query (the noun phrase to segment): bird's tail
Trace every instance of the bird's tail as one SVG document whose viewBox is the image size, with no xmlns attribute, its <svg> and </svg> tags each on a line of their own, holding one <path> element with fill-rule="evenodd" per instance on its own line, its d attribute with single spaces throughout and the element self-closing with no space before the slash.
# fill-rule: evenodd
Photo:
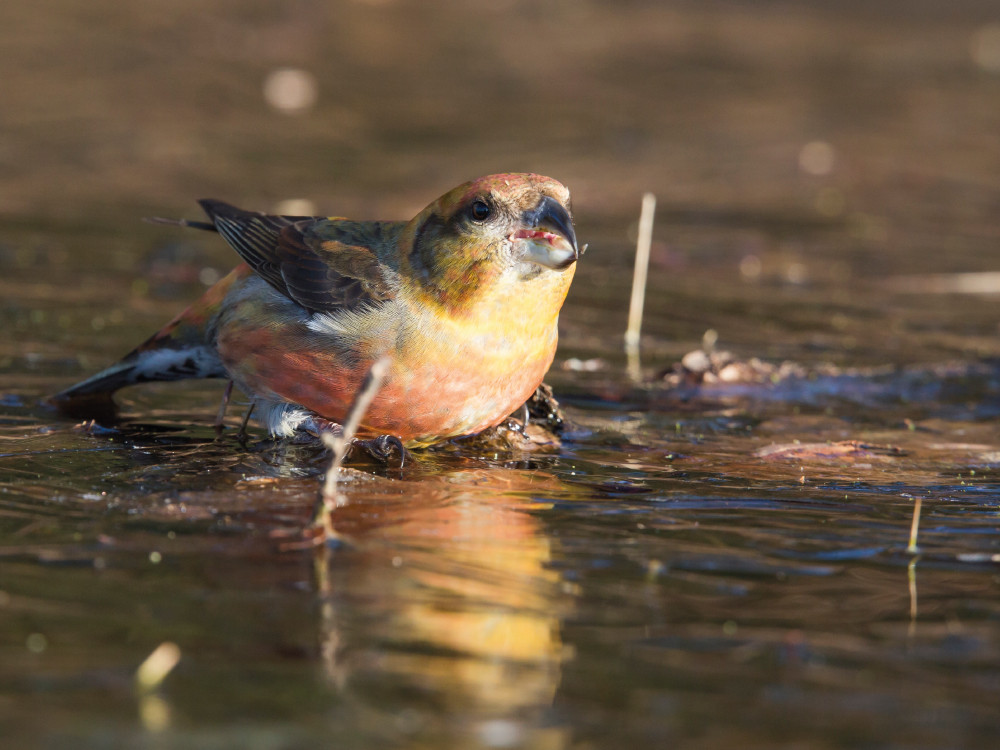
<svg viewBox="0 0 1000 750">
<path fill-rule="evenodd" d="M 51 397 L 54 402 L 66 402 L 102 394 L 111 394 L 125 386 L 154 381 L 169 381 L 196 378 L 225 377 L 225 372 L 217 355 L 209 346 L 202 345 L 193 347 L 175 348 L 137 349 L 117 363 Z"/>
<path fill-rule="evenodd" d="M 111 395 L 123 387 L 146 382 L 179 380 L 184 379 L 226 377 L 226 373 L 214 349 L 203 345 L 174 348 L 167 346 L 156 348 L 137 349 L 117 363 L 51 397 L 50 402 L 64 414 L 76 418 L 93 418 L 100 422 L 111 422 L 118 411 Z"/>
<path fill-rule="evenodd" d="M 247 266 L 241 265 L 206 292 L 202 298 L 117 363 L 51 397 L 50 402 L 66 415 L 79 418 L 92 416 L 100 421 L 114 415 L 115 409 L 112 394 L 123 387 L 145 382 L 228 377 L 215 348 L 210 331 L 214 319 L 222 302 L 233 283 L 252 273 Z"/>
</svg>

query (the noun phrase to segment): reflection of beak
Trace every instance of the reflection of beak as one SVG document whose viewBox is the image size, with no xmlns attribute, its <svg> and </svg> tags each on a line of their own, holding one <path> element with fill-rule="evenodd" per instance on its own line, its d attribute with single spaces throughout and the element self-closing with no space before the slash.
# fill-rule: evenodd
<svg viewBox="0 0 1000 750">
<path fill-rule="evenodd" d="M 515 232 L 514 238 L 524 240 L 524 259 L 550 269 L 563 270 L 575 263 L 579 256 L 576 237 L 571 218 L 566 208 L 552 197 L 546 196 L 535 209 L 525 212 L 522 217 L 524 228 Z"/>
</svg>

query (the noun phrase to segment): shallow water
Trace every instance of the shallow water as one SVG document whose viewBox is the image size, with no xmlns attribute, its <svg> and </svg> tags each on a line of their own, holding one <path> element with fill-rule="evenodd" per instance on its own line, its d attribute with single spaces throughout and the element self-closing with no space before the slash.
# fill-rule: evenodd
<svg viewBox="0 0 1000 750">
<path fill-rule="evenodd" d="M 960 291 L 961 274 L 993 271 L 1000 234 L 1000 78 L 978 46 L 996 11 L 988 4 L 884 4 L 831 11 L 805 4 L 501 4 L 486 9 L 446 3 L 428 12 L 406 3 L 218 7 L 182 2 L 149 16 L 139 6 L 107 23 L 61 1 L 43 23 L 26 3 L 4 3 L 0 56 L 12 78 L 0 193 L 0 612 L 0 724 L 8 747 L 619 747 L 623 746 L 993 748 L 1000 725 L 1000 357 L 995 296 Z M 154 385 L 121 393 L 124 421 L 112 430 L 86 428 L 57 417 L 40 399 L 114 360 L 170 318 L 235 260 L 219 238 L 138 223 L 142 215 L 195 215 L 189 200 L 210 193 L 257 209 L 308 196 L 322 211 L 383 218 L 403 217 L 461 179 L 501 169 L 532 169 L 562 178 L 574 191 L 578 234 L 589 246 L 561 320 L 562 346 L 549 378 L 570 422 L 557 450 L 494 452 L 463 442 L 423 453 L 402 470 L 356 461 L 341 486 L 349 502 L 333 516 L 340 542 L 318 550 L 299 545 L 328 458 L 317 446 L 236 440 L 237 408 L 220 440 L 212 430 L 220 383 Z M 777 382 L 671 387 L 660 377 L 712 329 L 739 360 L 792 361 L 806 374 Z M 639 384 L 626 377 L 622 346 L 638 200 L 645 189 L 659 197 Z M 279 64 L 311 70 L 320 87 L 316 108 L 296 117 L 267 109 L 259 82 Z M 182 659 L 155 691 L 135 687 L 136 667 L 163 641 L 178 644 Z M 907 550 L 916 497 L 922 502 L 917 552 Z"/>
</svg>

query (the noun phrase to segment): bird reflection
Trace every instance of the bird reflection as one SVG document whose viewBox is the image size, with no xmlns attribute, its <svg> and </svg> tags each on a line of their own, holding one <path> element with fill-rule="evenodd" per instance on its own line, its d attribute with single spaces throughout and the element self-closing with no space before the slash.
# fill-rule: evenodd
<svg viewBox="0 0 1000 750">
<path fill-rule="evenodd" d="M 323 548 L 317 558 L 317 584 L 321 594 L 321 647 L 325 674 L 354 705 L 394 734 L 448 728 L 477 733 L 484 744 L 508 744 L 544 730 L 547 746 L 562 747 L 558 731 L 538 728 L 559 684 L 564 651 L 559 628 L 569 603 L 558 575 L 550 569 L 551 541 L 530 509 L 539 507 L 530 498 L 566 490 L 554 477 L 542 473 L 495 469 L 458 472 L 418 483 L 378 480 L 346 492 L 354 499 L 334 513 L 333 523 L 347 543 L 338 549 Z"/>
</svg>

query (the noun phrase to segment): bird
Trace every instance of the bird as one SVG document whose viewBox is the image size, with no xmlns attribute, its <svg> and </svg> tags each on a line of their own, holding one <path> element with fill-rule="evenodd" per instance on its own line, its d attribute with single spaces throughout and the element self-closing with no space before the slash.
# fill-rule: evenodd
<svg viewBox="0 0 1000 750">
<path fill-rule="evenodd" d="M 387 373 L 362 419 L 358 435 L 389 437 L 406 448 L 421 448 L 498 425 L 532 396 L 553 361 L 558 341 L 558 319 L 580 256 L 567 188 L 552 178 L 524 172 L 487 175 L 450 190 L 408 221 L 355 221 L 337 217 L 272 215 L 243 210 L 218 200 L 198 201 L 210 221 L 174 220 L 178 224 L 218 232 L 243 261 L 205 292 L 203 296 L 119 362 L 52 397 L 51 401 L 66 413 L 88 403 L 108 403 L 119 388 L 139 383 L 197 378 L 226 378 L 250 398 L 256 417 L 276 439 L 304 432 L 316 434 L 342 425 L 368 371 L 380 358 L 388 358 Z"/>
</svg>

